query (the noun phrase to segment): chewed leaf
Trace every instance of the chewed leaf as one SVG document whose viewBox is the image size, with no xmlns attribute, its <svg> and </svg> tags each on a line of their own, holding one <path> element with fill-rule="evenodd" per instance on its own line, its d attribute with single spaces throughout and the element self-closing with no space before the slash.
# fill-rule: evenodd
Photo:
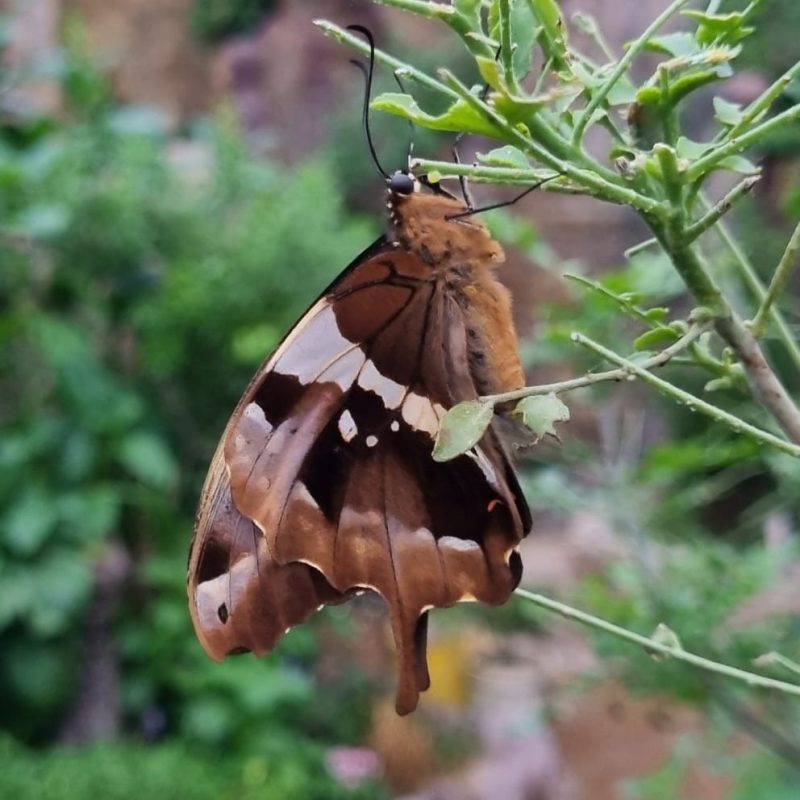
<svg viewBox="0 0 800 800">
<path fill-rule="evenodd" d="M 395 114 L 429 129 L 456 132 L 462 131 L 498 138 L 502 135 L 491 122 L 463 100 L 457 100 L 441 115 L 432 115 L 422 110 L 412 96 L 399 93 L 385 93 L 376 98 L 371 104 L 373 108 Z"/>
<path fill-rule="evenodd" d="M 465 401 L 454 406 L 447 412 L 442 421 L 432 454 L 435 461 L 442 462 L 450 460 L 468 451 L 478 443 L 492 420 L 494 413 L 493 404 L 479 401 Z"/>
<path fill-rule="evenodd" d="M 525 169 L 530 169 L 530 163 L 525 155 L 518 149 L 510 145 L 494 149 L 484 154 L 478 152 L 477 157 L 480 162 L 488 165 L 506 167 Z"/>
<path fill-rule="evenodd" d="M 569 422 L 570 414 L 568 407 L 553 393 L 546 395 L 533 396 L 522 399 L 516 406 L 514 413 L 522 418 L 523 423 L 535 433 L 540 438 L 545 435 L 558 436 L 554 426 L 556 422 Z"/>
</svg>

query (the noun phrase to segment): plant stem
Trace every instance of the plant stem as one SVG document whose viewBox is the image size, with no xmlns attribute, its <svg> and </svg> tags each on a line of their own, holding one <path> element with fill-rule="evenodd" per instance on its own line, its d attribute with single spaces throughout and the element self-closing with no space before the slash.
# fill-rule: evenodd
<svg viewBox="0 0 800 800">
<path fill-rule="evenodd" d="M 784 440 L 737 417 L 656 376 L 641 366 L 619 355 L 580 333 L 572 333 L 572 340 L 586 347 L 612 363 L 616 364 L 629 374 L 635 375 L 656 388 L 664 394 L 669 396 L 693 410 L 699 411 L 729 427 L 739 433 L 744 433 L 761 442 L 772 446 L 795 457 L 800 458 L 800 445 Z"/>
<path fill-rule="evenodd" d="M 558 394 L 593 385 L 603 382 L 627 380 L 632 378 L 630 371 L 621 368 L 598 373 L 592 373 L 576 378 L 549 384 L 528 387 L 504 393 L 484 396 L 481 400 L 495 404 L 519 400 L 525 397 L 552 394 Z M 699 325 L 693 325 L 680 339 L 654 356 L 639 364 L 641 368 L 647 370 L 665 365 L 669 361 L 678 353 L 690 346 L 705 331 L 707 326 Z"/>
<path fill-rule="evenodd" d="M 750 146 L 761 141 L 770 133 L 788 123 L 800 117 L 800 103 L 775 116 L 763 123 L 754 127 L 738 136 L 727 140 L 713 147 L 708 153 L 692 163 L 686 171 L 686 181 L 690 183 L 705 176 L 727 157 L 738 153 Z"/>
<path fill-rule="evenodd" d="M 766 289 L 751 262 L 731 233 L 726 224 L 720 220 L 716 226 L 718 234 L 733 256 L 743 281 L 759 302 L 763 303 L 766 293 Z M 779 333 L 781 339 L 796 369 L 800 370 L 800 345 L 777 307 L 773 306 L 769 309 L 769 316 Z M 709 203 L 701 193 L 700 200 L 710 207 Z"/>
<path fill-rule="evenodd" d="M 744 110 L 741 119 L 724 135 L 723 140 L 734 138 L 749 127 L 750 123 L 769 108 L 769 107 L 793 80 L 800 75 L 800 61 L 794 65 L 781 76 Z"/>
<path fill-rule="evenodd" d="M 752 392 L 763 408 L 773 416 L 792 442 L 800 444 L 800 412 L 767 361 L 755 337 L 736 313 L 711 277 L 706 265 L 699 254 L 691 245 L 686 236 L 683 207 L 674 207 L 665 224 L 649 218 L 651 228 L 682 278 L 700 305 L 710 308 L 715 318 L 715 330 L 733 349 L 742 364 Z"/>
<path fill-rule="evenodd" d="M 648 651 L 671 657 L 701 669 L 739 680 L 752 687 L 760 687 L 800 696 L 800 685 L 789 683 L 743 670 L 705 658 L 675 646 L 671 646 L 634 632 L 540 594 L 518 588 L 514 591 L 516 595 L 540 607 L 556 613 L 563 617 L 607 633 L 642 647 Z"/>
<path fill-rule="evenodd" d="M 756 175 L 745 178 L 724 196 L 699 219 L 687 227 L 685 232 L 689 241 L 693 241 L 717 223 L 724 215 L 728 213 L 735 203 L 748 194 L 760 179 L 760 175 Z"/>
<path fill-rule="evenodd" d="M 760 337 L 765 327 L 767 315 L 778 297 L 782 292 L 792 270 L 796 265 L 798 250 L 800 250 L 800 223 L 798 223 L 779 262 L 761 305 L 751 323 L 749 327 L 756 337 Z"/>
<path fill-rule="evenodd" d="M 375 53 L 375 60 L 395 70 L 400 70 L 406 75 L 421 84 L 447 97 L 452 101 L 459 99 L 459 95 L 441 82 L 418 69 L 376 48 Z M 368 43 L 361 37 L 354 34 L 327 20 L 318 19 L 313 22 L 327 35 L 353 48 L 366 56 L 370 56 L 370 48 Z"/>
<path fill-rule="evenodd" d="M 663 24 L 689 2 L 689 0 L 674 0 L 629 47 L 601 87 L 596 91 L 576 122 L 572 139 L 574 145 L 579 144 L 595 110 L 600 106 L 636 57 L 646 46 L 648 41 Z"/>
<path fill-rule="evenodd" d="M 592 189 L 595 196 L 614 202 L 628 204 L 647 212 L 655 214 L 663 211 L 663 204 L 659 201 L 636 192 L 628 188 L 610 182 L 593 171 L 580 168 L 553 154 L 541 145 L 523 134 L 490 106 L 473 94 L 448 71 L 444 70 L 441 74 L 453 90 L 464 100 L 489 118 L 506 136 L 508 140 L 530 154 L 539 161 L 555 170 L 572 178 L 578 183 Z M 576 160 L 580 160 L 577 150 L 570 154 Z"/>
<path fill-rule="evenodd" d="M 421 159 L 413 159 L 412 165 L 414 169 L 426 174 L 432 172 L 439 173 L 444 177 L 466 176 L 472 181 L 508 185 L 529 185 L 542 182 L 541 191 L 550 191 L 574 193 L 584 193 L 585 190 L 573 183 L 566 183 L 558 179 L 559 175 L 551 170 L 539 170 L 508 167 L 499 167 L 464 164 L 448 161 Z"/>
</svg>

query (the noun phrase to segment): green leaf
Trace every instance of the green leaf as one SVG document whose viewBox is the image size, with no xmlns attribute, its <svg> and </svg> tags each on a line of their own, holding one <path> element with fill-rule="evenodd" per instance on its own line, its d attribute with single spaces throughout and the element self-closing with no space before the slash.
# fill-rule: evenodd
<svg viewBox="0 0 800 800">
<path fill-rule="evenodd" d="M 644 311 L 644 314 L 650 322 L 656 323 L 661 321 L 666 318 L 669 313 L 669 309 L 665 307 L 652 307 Z"/>
<path fill-rule="evenodd" d="M 54 503 L 55 498 L 40 487 L 31 485 L 26 487 L 10 506 L 2 522 L 2 530 L 3 540 L 8 548 L 18 555 L 30 556 L 38 551 L 55 528 L 57 521 L 57 511 Z"/>
<path fill-rule="evenodd" d="M 530 169 L 531 165 L 526 156 L 518 149 L 510 145 L 494 149 L 485 154 L 481 153 L 476 154 L 478 161 L 487 165 L 525 169 Z"/>
<path fill-rule="evenodd" d="M 536 18 L 530 5 L 520 0 L 511 3 L 510 16 L 510 28 L 514 50 L 512 58 L 512 63 L 515 81 L 521 81 L 530 73 L 533 62 L 534 46 L 541 30 L 536 26 Z"/>
<path fill-rule="evenodd" d="M 538 38 L 546 59 L 551 59 L 556 70 L 569 69 L 570 60 L 566 40 L 566 31 L 558 4 L 553 0 L 527 0 L 536 18 L 541 26 L 541 32 Z"/>
<path fill-rule="evenodd" d="M 759 172 L 760 168 L 746 157 L 739 155 L 732 155 L 719 162 L 717 168 L 725 169 L 745 174 L 754 174 Z"/>
<path fill-rule="evenodd" d="M 163 490 L 170 489 L 177 482 L 178 470 L 171 452 L 163 441 L 151 433 L 140 431 L 128 435 L 119 443 L 118 458 L 120 462 L 134 478 L 154 488 Z"/>
<path fill-rule="evenodd" d="M 740 104 L 731 102 L 719 97 L 713 97 L 713 104 L 716 119 L 720 121 L 723 125 L 734 126 L 740 122 L 743 116 Z"/>
<path fill-rule="evenodd" d="M 568 408 L 553 392 L 547 395 L 535 396 L 524 398 L 515 407 L 514 414 L 520 416 L 524 424 L 540 438 L 546 435 L 551 435 L 557 438 L 557 433 L 554 427 L 555 423 L 569 421 L 570 413 Z"/>
<path fill-rule="evenodd" d="M 679 157 L 684 159 L 691 160 L 699 159 L 701 157 L 713 147 L 713 143 L 703 143 L 694 141 L 684 136 L 680 136 L 676 144 L 676 151 Z"/>
<path fill-rule="evenodd" d="M 447 412 L 442 421 L 433 451 L 433 457 L 435 461 L 442 462 L 450 460 L 468 451 L 478 443 L 492 420 L 494 413 L 493 404 L 480 401 L 466 401 L 456 405 Z"/>
<path fill-rule="evenodd" d="M 454 102 L 442 115 L 431 115 L 420 109 L 414 98 L 407 94 L 393 93 L 384 93 L 371 103 L 373 108 L 395 114 L 429 129 L 453 132 L 467 132 L 502 139 L 502 133 L 487 119 L 466 102 L 460 99 Z"/>
<path fill-rule="evenodd" d="M 676 341 L 680 337 L 676 331 L 667 326 L 660 326 L 646 332 L 638 337 L 634 342 L 634 347 L 636 351 L 647 350 Z"/>
<path fill-rule="evenodd" d="M 699 52 L 701 48 L 692 34 L 685 32 L 676 32 L 655 37 L 647 41 L 646 48 L 652 50 L 677 57 L 682 56 L 690 56 Z"/>
<path fill-rule="evenodd" d="M 700 44 L 707 45 L 717 43 L 734 44 L 745 38 L 756 29 L 746 24 L 748 14 L 741 12 L 734 12 L 723 14 L 710 14 L 696 10 L 687 10 L 682 12 L 686 16 L 695 20 L 698 24 L 695 37 Z"/>
</svg>

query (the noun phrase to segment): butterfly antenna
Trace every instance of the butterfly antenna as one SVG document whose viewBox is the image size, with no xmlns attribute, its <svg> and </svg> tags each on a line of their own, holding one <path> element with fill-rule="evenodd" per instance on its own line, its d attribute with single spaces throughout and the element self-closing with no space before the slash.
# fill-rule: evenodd
<svg viewBox="0 0 800 800">
<path fill-rule="evenodd" d="M 366 27 L 359 25 L 349 25 L 346 29 L 361 33 L 366 39 L 370 48 L 370 55 L 368 69 L 362 62 L 351 59 L 351 63 L 358 67 L 364 75 L 366 83 L 363 107 L 363 123 L 370 153 L 374 163 L 381 174 L 388 180 L 389 176 L 382 166 L 377 156 L 371 134 L 369 115 L 369 109 L 371 96 L 375 56 L 375 47 L 373 35 Z"/>
<path fill-rule="evenodd" d="M 565 173 L 559 172 L 541 180 L 530 186 L 520 193 L 511 199 L 476 208 L 468 208 L 466 211 L 447 216 L 446 219 L 451 220 L 471 216 L 488 211 L 511 206 L 545 184 L 564 176 Z"/>
</svg>

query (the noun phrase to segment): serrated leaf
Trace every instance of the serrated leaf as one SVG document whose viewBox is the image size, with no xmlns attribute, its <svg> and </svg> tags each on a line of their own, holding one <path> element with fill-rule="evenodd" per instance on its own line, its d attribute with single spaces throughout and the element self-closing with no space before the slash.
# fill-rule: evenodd
<svg viewBox="0 0 800 800">
<path fill-rule="evenodd" d="M 707 45 L 717 42 L 733 44 L 742 40 L 754 31 L 754 27 L 746 25 L 747 15 L 742 12 L 733 12 L 722 14 L 711 14 L 696 10 L 685 10 L 682 14 L 695 20 L 699 24 L 694 37 L 702 44 Z"/>
<path fill-rule="evenodd" d="M 478 153 L 476 156 L 479 162 L 489 165 L 525 169 L 530 169 L 531 165 L 526 156 L 518 149 L 510 145 L 494 149 L 486 153 Z"/>
<path fill-rule="evenodd" d="M 650 638 L 657 644 L 670 648 L 677 651 L 682 651 L 683 647 L 677 634 L 670 628 L 663 623 L 659 623 Z M 654 652 L 650 652 L 654 659 L 658 660 L 665 657 L 665 654 Z"/>
<path fill-rule="evenodd" d="M 466 401 L 456 405 L 447 412 L 442 420 L 432 454 L 434 460 L 438 462 L 448 461 L 468 451 L 478 443 L 492 420 L 494 413 L 493 404 L 480 401 Z"/>
<path fill-rule="evenodd" d="M 743 115 L 740 104 L 731 102 L 719 97 L 713 97 L 713 105 L 716 119 L 720 121 L 723 125 L 734 126 L 738 124 L 741 120 Z"/>
<path fill-rule="evenodd" d="M 395 114 L 429 129 L 456 132 L 464 131 L 500 139 L 502 135 L 491 122 L 463 100 L 457 100 L 441 115 L 432 115 L 425 112 L 419 107 L 415 99 L 409 95 L 397 93 L 386 93 L 375 99 L 371 104 L 373 108 Z"/>
<path fill-rule="evenodd" d="M 671 343 L 677 340 L 680 336 L 673 329 L 665 326 L 660 326 L 646 332 L 638 337 L 633 343 L 635 350 L 640 351 L 650 349 L 654 347 L 659 348 L 663 345 Z"/>
<path fill-rule="evenodd" d="M 547 395 L 535 396 L 524 398 L 517 404 L 513 414 L 521 417 L 524 424 L 540 438 L 546 435 L 558 436 L 554 426 L 558 422 L 567 422 L 570 418 L 569 408 L 553 393 Z"/>
</svg>

